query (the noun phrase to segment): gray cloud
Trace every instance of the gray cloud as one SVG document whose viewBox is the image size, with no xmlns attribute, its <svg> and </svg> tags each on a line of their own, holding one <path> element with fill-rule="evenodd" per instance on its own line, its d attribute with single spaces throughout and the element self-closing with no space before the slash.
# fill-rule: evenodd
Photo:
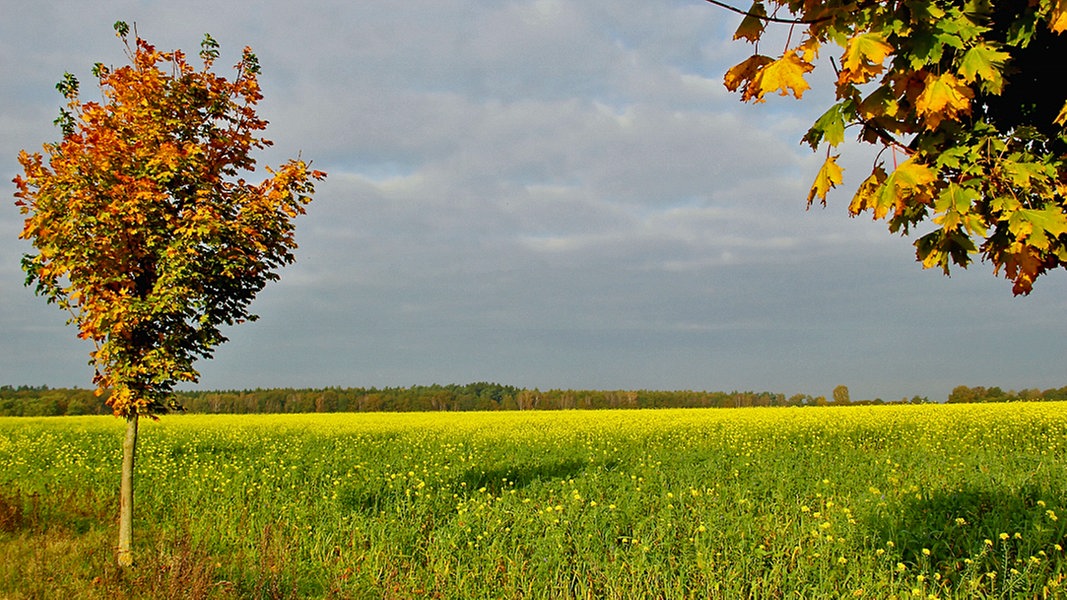
<svg viewBox="0 0 1067 600">
<path fill-rule="evenodd" d="M 953 385 L 1061 386 L 1064 280 L 1053 273 L 1030 298 L 1017 299 L 981 265 L 948 279 L 915 266 L 910 241 L 889 236 L 881 223 L 844 215 L 849 191 L 875 157 L 865 148 L 845 151 L 849 179 L 827 209 L 804 210 L 804 200 L 821 158 L 797 142 L 833 95 L 814 89 L 800 102 L 774 98 L 759 106 L 743 105 L 721 87 L 721 74 L 749 49 L 729 39 L 737 20 L 703 2 L 576 2 L 568 1 L 356 3 L 216 3 L 197 0 L 184 3 L 64 3 L 18 7 L 0 25 L 0 64 L 13 83 L 0 91 L 0 168 L 8 180 L 17 172 L 16 153 L 57 136 L 51 123 L 60 102 L 52 87 L 64 70 L 77 70 L 85 83 L 93 61 L 122 62 L 121 48 L 111 36 L 110 22 L 126 18 L 159 47 L 194 49 L 205 31 L 220 41 L 228 65 L 247 43 L 260 55 L 272 147 L 260 162 L 272 165 L 299 152 L 331 175 L 298 225 L 299 257 L 254 303 L 262 320 L 233 329 L 214 360 L 202 364 L 203 387 L 381 385 L 488 380 L 534 387 L 751 389 L 826 394 L 840 382 L 852 387 L 852 397 L 944 396 Z M 63 315 L 22 288 L 17 258 L 30 247 L 16 239 L 21 218 L 10 204 L 0 211 L 0 383 L 88 384 L 87 349 L 63 323 Z"/>
</svg>

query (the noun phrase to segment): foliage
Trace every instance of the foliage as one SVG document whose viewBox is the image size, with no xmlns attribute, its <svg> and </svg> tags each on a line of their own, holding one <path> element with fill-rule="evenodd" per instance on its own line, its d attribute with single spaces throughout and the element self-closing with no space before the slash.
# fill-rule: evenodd
<svg viewBox="0 0 1067 600">
<path fill-rule="evenodd" d="M 1067 82 L 1049 61 L 1067 54 L 1067 4 L 1060 0 L 920 0 L 907 2 L 779 0 L 755 0 L 734 36 L 756 44 L 755 54 L 727 71 L 724 82 L 745 101 L 763 102 L 768 93 L 800 97 L 810 87 L 804 78 L 827 46 L 837 46 L 835 102 L 812 126 L 803 139 L 814 149 L 826 145 L 826 158 L 809 192 L 808 202 L 826 202 L 827 192 L 844 181 L 835 150 L 845 139 L 845 128 L 858 127 L 858 140 L 883 147 L 868 177 L 858 186 L 848 209 L 853 216 L 869 211 L 875 219 L 887 219 L 890 231 L 905 234 L 924 222 L 930 230 L 914 241 L 923 268 L 940 267 L 948 275 L 951 263 L 966 267 L 977 253 L 1013 283 L 1014 294 L 1028 294 L 1036 277 L 1067 262 Z M 775 57 L 759 52 L 769 19 L 791 24 L 783 52 Z"/>
<path fill-rule="evenodd" d="M 123 431 L 111 418 L 0 419 L 0 502 L 13 506 L 10 532 L 0 531 L 0 587 L 4 598 L 280 598 L 917 598 L 1062 598 L 1067 576 L 1067 403 L 1002 405 L 779 408 L 745 410 L 536 411 L 504 413 L 227 416 L 182 415 L 146 425 L 152 443 L 143 445 L 140 466 L 146 532 L 140 543 L 145 568 L 122 575 L 106 563 L 114 501 L 111 450 Z"/>
<path fill-rule="evenodd" d="M 69 72 L 57 86 L 68 102 L 56 122 L 62 131 L 62 141 L 44 145 L 43 153 L 19 153 L 24 175 L 15 177 L 17 204 L 26 218 L 21 237 L 32 241 L 37 253 L 23 257 L 28 285 L 36 285 L 36 292 L 69 312 L 81 338 L 94 342 L 90 363 L 96 370 L 94 382 L 100 391 L 110 389 L 108 402 L 117 416 L 152 415 L 165 410 L 175 383 L 198 380 L 194 360 L 212 356 L 213 348 L 226 340 L 220 328 L 256 318 L 247 307 L 268 281 L 277 279 L 276 269 L 293 261 L 294 233 L 293 218 L 302 213 L 313 192 L 313 181 L 325 177 L 300 160 L 290 160 L 258 185 L 246 181 L 243 175 L 256 169 L 251 152 L 272 144 L 257 134 L 268 125 L 254 110 L 262 97 L 258 81 L 259 63 L 250 49 L 245 48 L 232 81 L 211 72 L 219 53 L 217 42 L 205 35 L 201 49 L 202 68 L 194 69 L 181 51 L 162 52 L 136 35 L 131 47 L 128 26 L 120 22 L 115 26 L 131 64 L 114 69 L 98 63 L 94 68 L 103 102 L 80 101 L 78 80 Z"/>
<path fill-rule="evenodd" d="M 187 413 L 216 414 L 269 414 L 369 412 L 436 412 L 593 410 L 667 408 L 734 408 L 822 406 L 830 404 L 826 397 L 798 393 L 787 397 L 783 394 L 744 391 L 724 392 L 681 390 L 553 390 L 522 389 L 506 385 L 479 382 L 465 385 L 438 385 L 380 388 L 267 389 L 218 391 L 175 391 L 175 398 Z M 90 390 L 0 386 L 0 416 L 70 416 L 105 413 L 107 409 L 96 400 Z M 998 388 L 957 386 L 948 397 L 948 403 L 1067 401 L 1067 388 L 1004 390 Z M 844 395 L 847 386 L 836 386 L 832 404 L 852 406 L 930 403 L 929 399 L 918 395 L 897 400 L 853 400 Z"/>
</svg>

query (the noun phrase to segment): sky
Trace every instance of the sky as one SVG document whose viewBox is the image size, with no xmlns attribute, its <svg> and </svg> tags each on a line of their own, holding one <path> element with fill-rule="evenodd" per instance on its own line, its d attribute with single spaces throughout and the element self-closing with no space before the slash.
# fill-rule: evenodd
<svg viewBox="0 0 1067 600">
<path fill-rule="evenodd" d="M 126 60 L 111 24 L 124 19 L 161 50 L 182 48 L 194 57 L 205 32 L 221 43 L 220 71 L 237 62 L 242 46 L 251 46 L 261 61 L 264 98 L 259 108 L 275 146 L 259 156 L 259 165 L 276 165 L 298 155 L 330 174 L 297 224 L 298 258 L 251 306 L 261 320 L 232 328 L 212 360 L 200 362 L 200 389 L 403 386 L 488 381 L 530 388 L 762 391 L 830 396 L 835 385 L 848 385 L 853 399 L 945 398 L 955 385 L 1045 388 L 1066 386 L 1067 276 L 1059 271 L 1040 279 L 1030 297 L 1012 297 L 1011 284 L 980 262 L 949 277 L 917 265 L 911 239 L 888 233 L 884 223 L 846 215 L 851 193 L 877 158 L 870 147 L 844 147 L 845 184 L 831 193 L 827 207 L 805 208 L 806 194 L 824 155 L 799 143 L 808 126 L 833 102 L 830 65 L 819 65 L 802 100 L 773 97 L 763 104 L 744 104 L 722 86 L 723 72 L 752 53 L 750 45 L 730 39 L 741 18 L 700 0 L 464 0 L 248 2 L 126 0 L 27 2 L 0 1 L 0 186 L 7 186 L 0 205 L 0 384 L 91 387 L 88 343 L 77 339 L 63 312 L 24 288 L 18 260 L 33 248 L 18 236 L 23 221 L 12 199 L 18 152 L 58 139 L 56 82 L 69 70 L 82 80 L 82 100 L 98 99 L 90 71 L 96 61 L 119 67 Z"/>
</svg>

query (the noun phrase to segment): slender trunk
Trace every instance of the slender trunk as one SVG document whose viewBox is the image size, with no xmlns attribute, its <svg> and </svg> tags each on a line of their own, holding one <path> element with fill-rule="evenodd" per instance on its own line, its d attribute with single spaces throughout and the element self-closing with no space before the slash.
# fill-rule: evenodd
<svg viewBox="0 0 1067 600">
<path fill-rule="evenodd" d="M 123 444 L 123 455 L 120 496 L 119 535 L 117 558 L 120 568 L 133 567 L 132 538 L 134 483 L 133 478 L 138 426 L 138 417 L 136 413 L 127 418 L 127 425 L 125 437 Z"/>
</svg>

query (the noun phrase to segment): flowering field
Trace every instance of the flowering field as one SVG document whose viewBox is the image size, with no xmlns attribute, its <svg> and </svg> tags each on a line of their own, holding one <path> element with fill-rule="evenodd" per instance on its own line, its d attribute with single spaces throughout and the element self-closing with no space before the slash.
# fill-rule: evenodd
<svg viewBox="0 0 1067 600">
<path fill-rule="evenodd" d="M 123 423 L 107 416 L 0 420 L 0 597 L 433 598 L 1037 598 L 1066 596 L 1067 496 L 1067 403 L 1033 404 L 699 410 L 217 416 L 172 416 L 142 426 L 138 455 L 135 547 L 140 567 L 129 574 L 111 565 Z"/>
</svg>

